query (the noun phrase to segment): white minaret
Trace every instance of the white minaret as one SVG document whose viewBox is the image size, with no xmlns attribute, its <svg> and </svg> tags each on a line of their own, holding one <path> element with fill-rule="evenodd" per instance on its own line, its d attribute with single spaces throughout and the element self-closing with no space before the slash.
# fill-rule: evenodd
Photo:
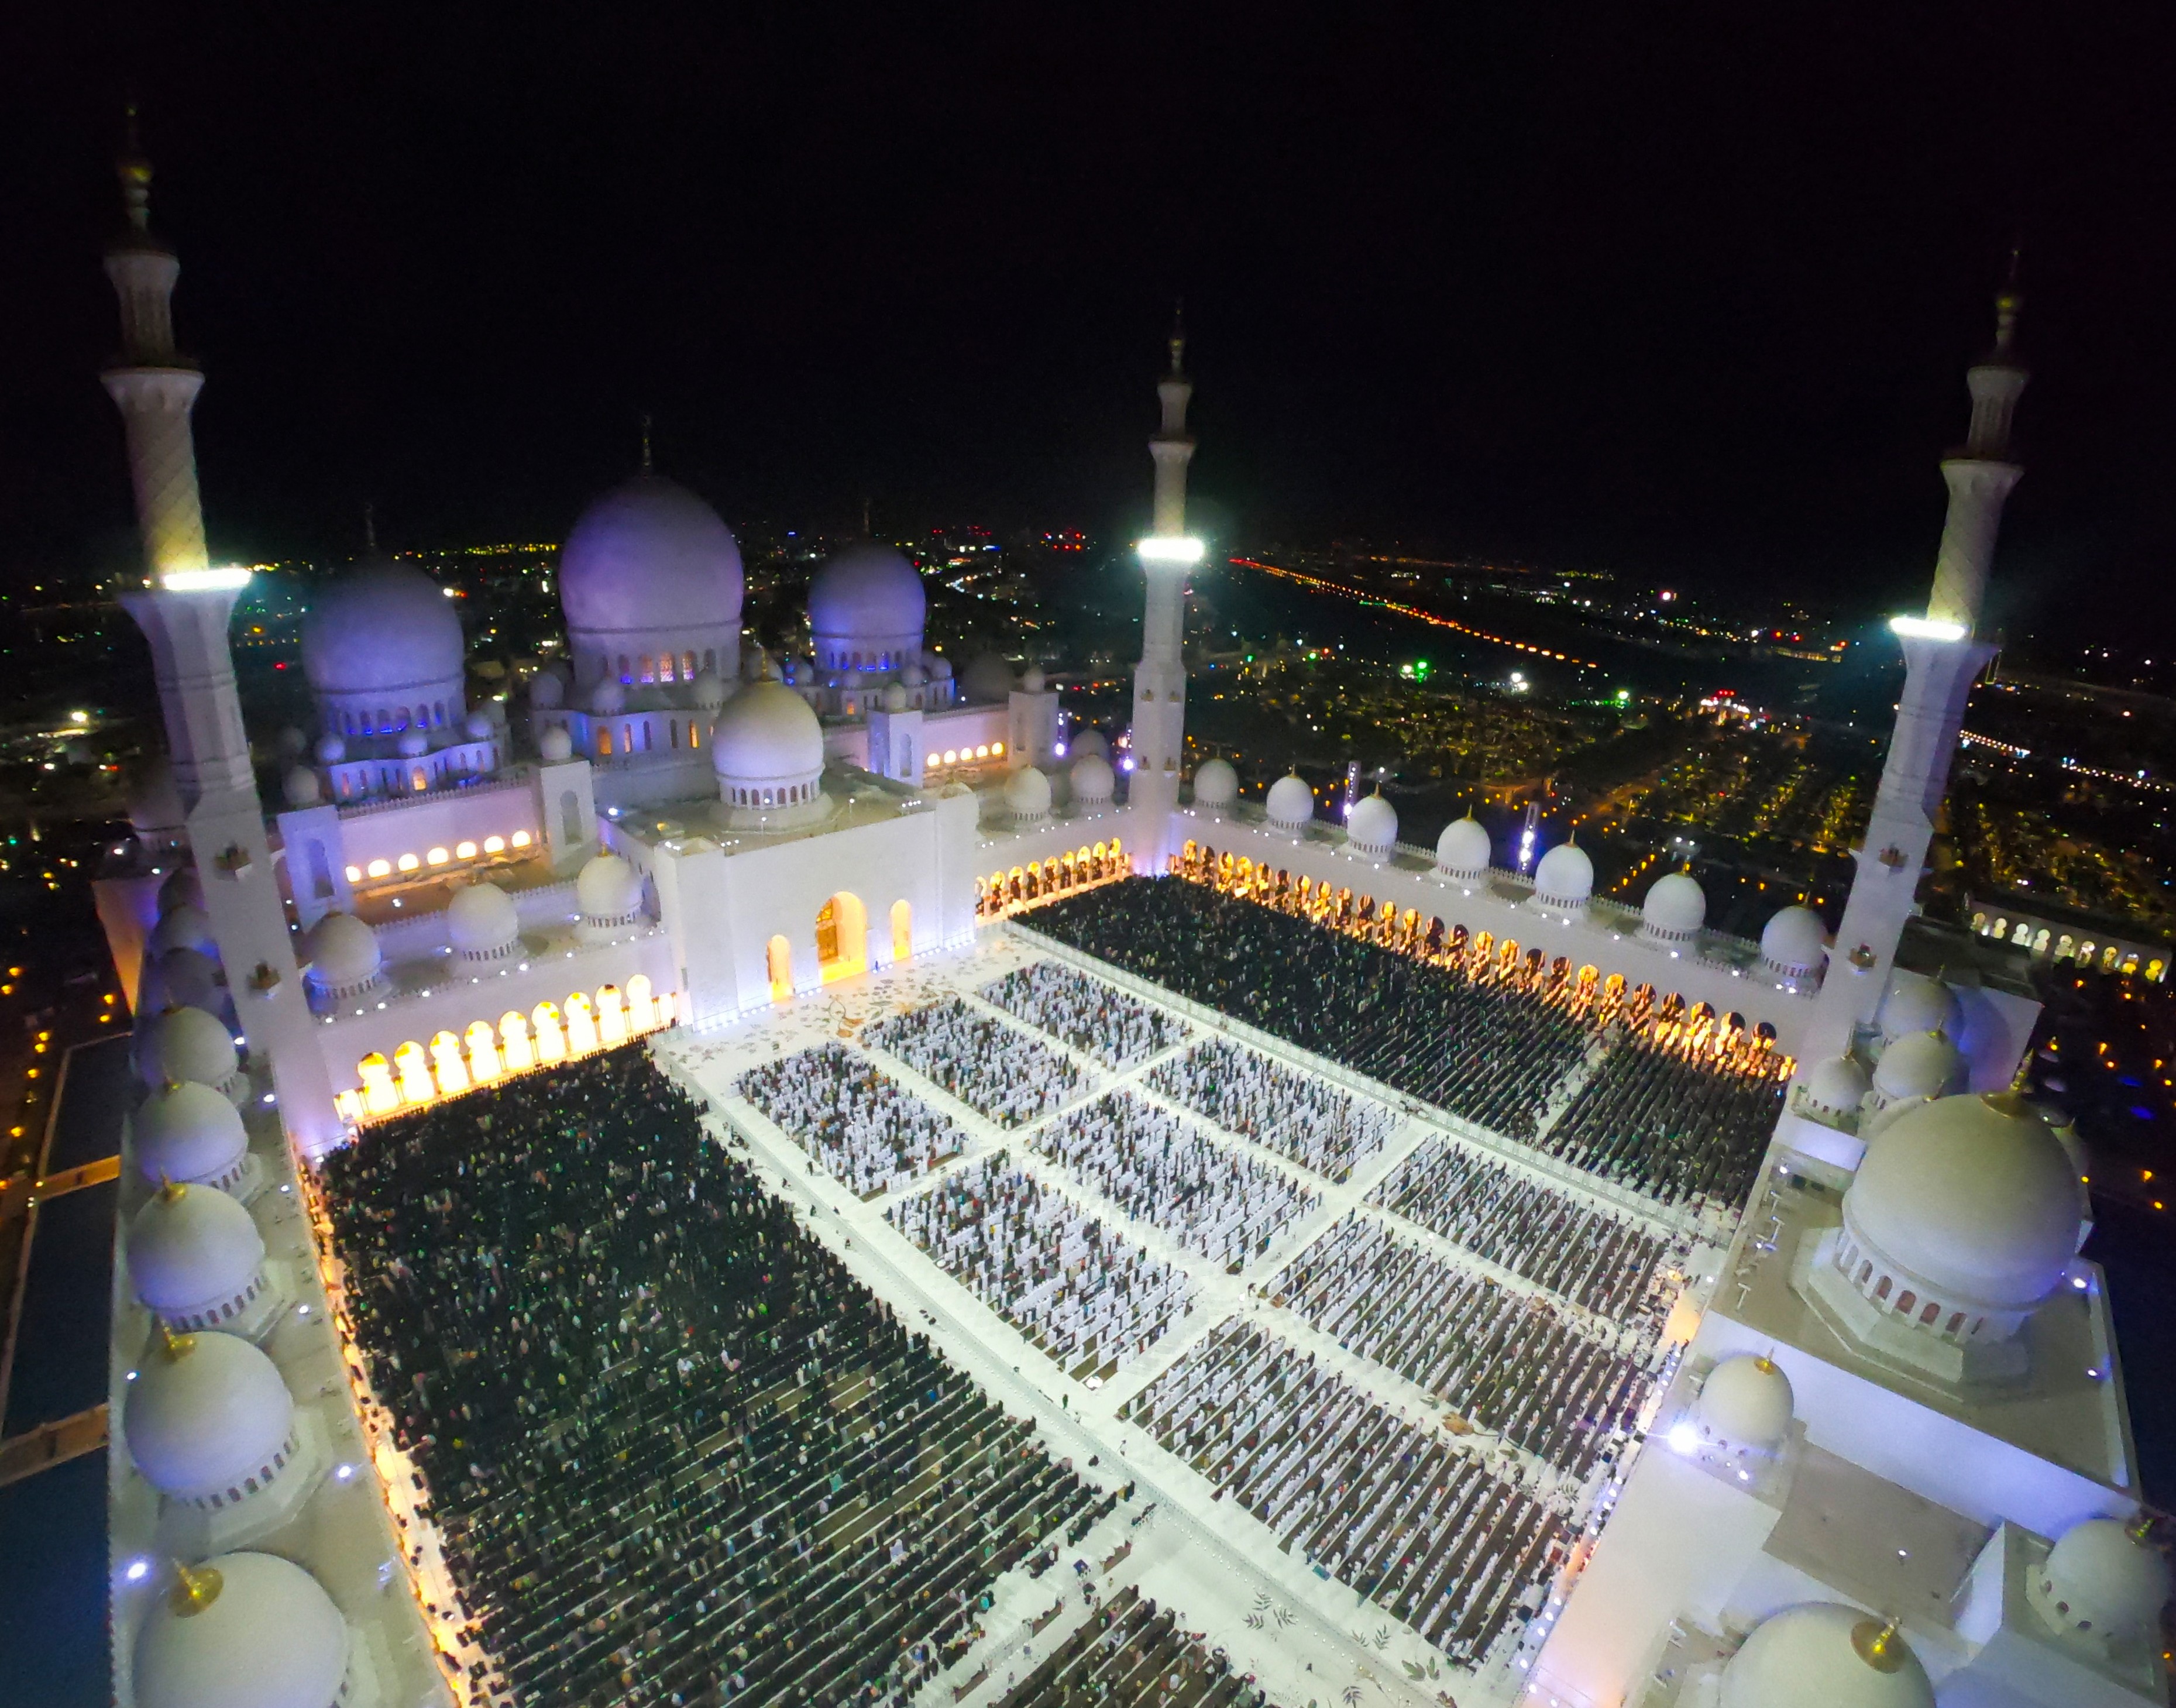
<svg viewBox="0 0 2176 1708">
<path fill-rule="evenodd" d="M 2014 256 L 2010 280 L 1998 297 L 1995 348 L 1967 374 L 1973 406 L 1967 444 L 1941 465 L 1950 498 L 1926 614 L 1892 619 L 1908 669 L 1885 768 L 1863 844 L 1853 854 L 1858 868 L 1836 937 L 1836 951 L 1825 978 L 1809 1061 L 1849 1048 L 1858 1029 L 1871 1024 L 1887 983 L 1902 928 L 1912 913 L 1972 684 L 1996 649 L 1975 638 L 2005 502 L 2023 471 L 2010 458 L 2010 422 L 2028 376 L 2013 349 L 2019 308 Z"/>
<path fill-rule="evenodd" d="M 132 115 L 130 149 L 119 164 L 128 226 L 106 255 L 105 266 L 120 301 L 122 354 L 101 378 L 123 416 L 145 562 L 140 585 L 120 596 L 150 644 L 175 775 L 215 936 L 254 1069 L 269 1068 L 286 1128 L 313 1155 L 340 1136 L 329 1079 L 312 1025 L 264 824 L 235 679 L 227 625 L 250 572 L 209 565 L 189 416 L 203 376 L 175 352 L 170 303 L 179 264 L 149 231 L 150 166 L 135 151 Z"/>
<path fill-rule="evenodd" d="M 1134 766 L 1129 786 L 1138 846 L 1151 873 L 1162 870 L 1183 758 L 1185 673 L 1182 655 L 1184 586 L 1189 572 L 1203 554 L 1202 542 L 1185 534 L 1185 480 L 1196 442 L 1186 432 L 1185 417 L 1193 388 L 1183 370 L 1184 338 L 1177 324 L 1169 342 L 1169 368 L 1157 383 L 1162 420 L 1149 446 L 1156 465 L 1152 533 L 1137 547 L 1146 579 L 1142 657 L 1136 667 L 1131 748 Z"/>
</svg>

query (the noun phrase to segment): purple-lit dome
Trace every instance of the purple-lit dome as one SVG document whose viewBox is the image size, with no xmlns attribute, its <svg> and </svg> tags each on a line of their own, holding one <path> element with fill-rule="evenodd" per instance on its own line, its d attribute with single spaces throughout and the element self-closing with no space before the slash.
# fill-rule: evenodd
<svg viewBox="0 0 2176 1708">
<path fill-rule="evenodd" d="M 464 670 L 464 647 L 459 619 L 440 585 L 417 569 L 378 558 L 343 574 L 312 601 L 301 628 L 302 662 L 308 682 L 318 695 L 381 694 L 405 706 L 421 698 L 443 699 L 449 681 L 457 694 Z"/>
<path fill-rule="evenodd" d="M 816 575 L 809 590 L 808 610 L 816 655 L 824 668 L 897 668 L 919 655 L 928 603 L 921 577 L 912 564 L 895 549 L 873 542 L 859 542 L 836 552 Z"/>
<path fill-rule="evenodd" d="M 700 498 L 670 481 L 645 473 L 597 498 L 581 515 L 561 550 L 558 574 L 563 609 L 570 631 L 599 637 L 724 628 L 737 632 L 744 590 L 743 569 L 737 540 L 715 512 Z"/>
</svg>

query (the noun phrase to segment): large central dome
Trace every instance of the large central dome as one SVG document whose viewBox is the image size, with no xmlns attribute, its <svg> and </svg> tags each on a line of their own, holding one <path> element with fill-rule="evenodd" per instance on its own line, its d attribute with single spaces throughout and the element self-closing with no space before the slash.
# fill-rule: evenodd
<svg viewBox="0 0 2176 1708">
<path fill-rule="evenodd" d="M 343 574 L 312 601 L 301 628 L 302 663 L 328 733 L 351 736 L 457 726 L 463 716 L 464 643 L 460 623 L 442 587 L 419 570 L 379 558 Z"/>
<path fill-rule="evenodd" d="M 675 658 L 690 647 L 698 653 L 697 666 L 729 673 L 737 660 L 744 579 L 740 552 L 732 533 L 708 503 L 672 481 L 645 473 L 596 500 L 580 517 L 562 548 L 558 571 L 562 601 L 579 677 L 588 683 L 607 673 L 601 659 L 624 680 L 639 674 L 642 656 Z"/>
</svg>

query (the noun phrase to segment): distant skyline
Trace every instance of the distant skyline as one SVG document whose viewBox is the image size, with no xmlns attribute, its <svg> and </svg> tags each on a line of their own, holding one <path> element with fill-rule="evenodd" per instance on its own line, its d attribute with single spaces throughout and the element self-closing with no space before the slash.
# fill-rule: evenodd
<svg viewBox="0 0 2176 1708">
<path fill-rule="evenodd" d="M 1610 12 L 1409 23 L 1379 15 L 1279 26 L 1254 9 L 1107 14 L 1091 29 L 1006 12 L 733 18 L 673 7 L 607 18 L 552 8 L 318 14 L 94 6 L 19 24 L 0 89 L 0 197 L 12 228 L 0 278 L 0 585 L 127 560 L 129 506 L 117 423 L 95 378 L 114 343 L 114 307 L 96 259 L 119 215 L 112 171 L 124 90 L 142 104 L 157 228 L 181 253 L 181 337 L 209 375 L 197 422 L 211 534 L 234 556 L 321 555 L 358 546 L 365 501 L 395 546 L 559 536 L 587 497 L 634 469 L 639 416 L 654 414 L 659 466 L 739 519 L 941 520 L 1126 530 L 1146 508 L 1153 373 L 1174 296 L 1187 299 L 1200 516 L 1249 541 L 1367 534 L 1631 574 L 1794 580 L 1810 596 L 1894 603 L 1923 595 L 1941 519 L 1938 457 L 1964 428 L 1963 367 L 1990 338 L 1992 291 L 2013 234 L 2025 242 L 2023 460 L 1998 573 L 1997 621 L 2167 620 L 2176 518 L 2161 496 L 2176 449 L 2176 246 L 2168 220 L 2176 150 L 2162 106 L 2176 28 L 2159 13 L 1999 7 L 1766 19 L 1723 8 L 1654 21 Z"/>
</svg>

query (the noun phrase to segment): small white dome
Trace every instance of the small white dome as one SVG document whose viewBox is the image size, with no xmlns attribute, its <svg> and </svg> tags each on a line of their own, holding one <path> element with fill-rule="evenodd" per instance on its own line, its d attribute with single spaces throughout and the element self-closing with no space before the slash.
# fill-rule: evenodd
<svg viewBox="0 0 2176 1708">
<path fill-rule="evenodd" d="M 1470 814 L 1446 825 L 1437 843 L 1436 864 L 1440 870 L 1456 876 L 1472 878 L 1484 874 L 1493 854 L 1487 829 Z"/>
<path fill-rule="evenodd" d="M 888 713 L 897 714 L 909 710 L 910 698 L 907 688 L 903 682 L 895 681 L 884 686 L 882 696 L 883 709 Z"/>
<path fill-rule="evenodd" d="M 563 764 L 573 758 L 573 740 L 568 728 L 561 725 L 554 725 L 546 729 L 540 737 L 538 743 L 540 758 L 547 764 Z"/>
<path fill-rule="evenodd" d="M 218 1181 L 229 1174 L 247 1152 L 248 1139 L 240 1115 L 226 1096 L 204 1083 L 184 1081 L 152 1092 L 132 1117 L 136 1164 L 145 1178 L 155 1183 L 167 1179 L 189 1183 Z"/>
<path fill-rule="evenodd" d="M 1355 802 L 1346 818 L 1347 844 L 1363 853 L 1386 854 L 1397 840 L 1398 820 L 1395 808 L 1378 791 Z"/>
<path fill-rule="evenodd" d="M 717 671 L 706 669 L 699 673 L 692 685 L 692 698 L 696 707 L 708 710 L 715 710 L 725 704 L 727 695 L 726 684 Z"/>
<path fill-rule="evenodd" d="M 588 692 L 589 710 L 599 715 L 615 715 L 623 712 L 627 706 L 627 688 L 616 677 L 606 676 L 591 686 Z"/>
<path fill-rule="evenodd" d="M 320 763 L 334 764 L 344 762 L 346 757 L 346 744 L 344 737 L 337 734 L 329 733 L 320 738 L 316 746 L 316 755 Z"/>
<path fill-rule="evenodd" d="M 1295 771 L 1278 780 L 1270 786 L 1265 799 L 1265 815 L 1269 822 L 1281 829 L 1296 830 L 1307 824 L 1314 816 L 1315 800 L 1310 786 Z"/>
<path fill-rule="evenodd" d="M 901 684 L 910 689 L 926 686 L 928 680 L 928 674 L 923 666 L 917 661 L 911 661 L 900 669 L 899 678 Z"/>
<path fill-rule="evenodd" d="M 167 1081 L 193 1081 L 207 1086 L 223 1086 L 235 1076 L 239 1066 L 234 1040 L 221 1021 L 199 1008 L 177 1006 L 154 1017 L 138 1034 L 137 1054 L 144 1084 L 156 1088 Z"/>
<path fill-rule="evenodd" d="M 239 1336 L 211 1333 L 176 1337 L 171 1348 L 156 1347 L 143 1361 L 136 1380 L 128 1384 L 122 1419 L 130 1456 L 147 1481 L 162 1493 L 184 1500 L 207 1498 L 257 1476 L 285 1446 L 293 1423 L 293 1401 L 276 1368 L 262 1350 Z"/>
<path fill-rule="evenodd" d="M 671 481 L 645 473 L 594 500 L 575 524 L 559 553 L 558 583 L 569 636 L 578 651 L 584 650 L 584 637 L 594 637 L 596 647 L 617 651 L 615 635 L 667 634 L 739 625 L 745 585 L 741 554 L 732 533 L 707 503 Z"/>
<path fill-rule="evenodd" d="M 1891 985 L 1880 1004 L 1879 1018 L 1883 1038 L 1887 1042 L 1913 1033 L 1940 1031 L 1955 1036 L 1961 1011 L 1955 993 L 1939 980 L 1898 969 L 1893 974 Z"/>
<path fill-rule="evenodd" d="M 1048 779 L 1042 771 L 1031 764 L 1011 773 L 1004 785 L 1004 797 L 1005 804 L 1016 823 L 1048 816 L 1053 794 Z"/>
<path fill-rule="evenodd" d="M 430 751 L 430 740 L 425 732 L 419 728 L 411 727 L 401 733 L 397 738 L 396 749 L 400 756 L 405 759 L 424 758 Z"/>
<path fill-rule="evenodd" d="M 184 905 L 201 911 L 205 906 L 204 892 L 199 873 L 193 863 L 177 867 L 163 881 L 158 893 L 158 908 L 161 917 Z"/>
<path fill-rule="evenodd" d="M 1069 770 L 1069 776 L 1074 797 L 1080 802 L 1107 802 L 1112 799 L 1115 786 L 1115 775 L 1107 759 L 1100 754 L 1091 752 L 1074 760 Z"/>
<path fill-rule="evenodd" d="M 1762 958 L 1771 971 L 1787 976 L 1802 976 L 1819 969 L 1822 966 L 1827 931 L 1820 915 L 1809 907 L 1797 904 L 1780 910 L 1765 924 L 1760 940 Z"/>
<path fill-rule="evenodd" d="M 620 920 L 641 910 L 643 900 L 643 878 L 628 861 L 617 852 L 603 851 L 590 858 L 579 870 L 575 884 L 579 911 L 585 918 L 595 921 Z"/>
<path fill-rule="evenodd" d="M 960 683 L 961 692 L 969 701 L 1000 702 L 1007 699 L 1015 685 L 1014 672 L 1007 661 L 994 652 L 984 652 L 970 663 Z"/>
<path fill-rule="evenodd" d="M 1591 857 L 1574 842 L 1569 841 L 1548 850 L 1535 869 L 1534 899 L 1546 905 L 1568 909 L 1584 906 L 1591 895 L 1594 873 Z"/>
<path fill-rule="evenodd" d="M 210 1010 L 217 1006 L 221 978 L 219 963 L 202 950 L 187 947 L 172 949 L 158 960 L 157 969 L 167 1000 Z"/>
<path fill-rule="evenodd" d="M 1932 1296 L 1956 1297 L 1960 1305 L 2010 1311 L 2030 1310 L 2055 1290 L 2077 1247 L 2079 1201 L 2075 1178 L 2062 1146 L 2031 1108 L 2005 1092 L 1990 1096 L 1956 1096 L 1907 1109 L 1871 1141 L 1845 1199 L 1846 1225 L 1873 1254 L 1910 1272 Z"/>
<path fill-rule="evenodd" d="M 1650 887 L 1642 906 L 1643 923 L 1656 933 L 1672 938 L 1697 934 L 1705 925 L 1705 900 L 1703 888 L 1688 872 L 1666 873 Z"/>
<path fill-rule="evenodd" d="M 2172 1592 L 2169 1568 L 2159 1552 L 2115 1520 L 2103 1517 L 2087 1520 L 2072 1526 L 2054 1544 L 2034 1580 L 2032 1599 L 2056 1629 L 2116 1639 L 2138 1636 L 2151 1629 Z"/>
<path fill-rule="evenodd" d="M 529 688 L 530 703 L 533 708 L 546 710 L 558 709 L 563 704 L 566 684 L 563 677 L 554 666 L 539 671 L 530 680 Z"/>
<path fill-rule="evenodd" d="M 1108 759 L 1110 753 L 1109 741 L 1100 730 L 1091 726 L 1075 727 L 1068 737 L 1068 751 L 1075 758 L 1096 755 Z"/>
<path fill-rule="evenodd" d="M 138 1298 L 150 1310 L 171 1316 L 187 1313 L 211 1301 L 228 1299 L 247 1290 L 265 1256 L 265 1247 L 249 1211 L 226 1192 L 176 1183 L 151 1195 L 133 1219 L 126 1243 L 128 1270 Z"/>
<path fill-rule="evenodd" d="M 1813 1602 L 1773 1614 L 1754 1630 L 1722 1671 L 1718 1708 L 1934 1708 L 1935 1694 L 1923 1665 L 1899 1635 L 1884 1634 L 1884 1623 L 1856 1608 L 1836 1603 Z"/>
<path fill-rule="evenodd" d="M 308 749 L 308 740 L 302 730 L 293 725 L 281 726 L 275 740 L 275 752 L 279 758 L 291 761 L 298 759 Z"/>
<path fill-rule="evenodd" d="M 1793 1414 L 1794 1397 L 1790 1380 L 1779 1367 L 1765 1357 L 1744 1354 L 1722 1359 L 1710 1371 L 1701 1387 L 1698 1405 L 1699 1424 L 1712 1438 L 1728 1445 L 1764 1453 L 1775 1453 L 1787 1439 Z"/>
<path fill-rule="evenodd" d="M 369 983 L 381 971 L 382 955 L 373 927 L 351 914 L 335 911 L 325 915 L 308 933 L 304 943 L 304 955 L 312 981 L 324 989 L 345 991 Z"/>
<path fill-rule="evenodd" d="M 816 714 L 797 692 L 776 680 L 764 679 L 747 686 L 727 703 L 718 719 L 712 741 L 712 766 L 721 782 L 739 786 L 769 786 L 812 781 L 821 773 L 824 762 L 823 731 Z"/>
<path fill-rule="evenodd" d="M 288 770 L 282 779 L 282 793 L 286 804 L 291 810 L 303 810 L 320 804 L 322 788 L 317 772 L 305 766 L 296 765 Z"/>
<path fill-rule="evenodd" d="M 155 957 L 162 956 L 176 949 L 186 947 L 215 954 L 217 949 L 209 915 L 200 907 L 182 903 L 164 912 L 146 942 L 148 951 Z"/>
<path fill-rule="evenodd" d="M 497 726 L 492 716 L 487 712 L 480 709 L 471 712 L 464 721 L 463 727 L 465 735 L 471 741 L 479 742 L 490 739 L 495 732 Z"/>
<path fill-rule="evenodd" d="M 1870 1087 L 1869 1076 L 1864 1066 L 1854 1057 L 1844 1055 L 1824 1058 L 1810 1069 L 1801 1090 L 1801 1101 L 1819 1114 L 1839 1118 L 1857 1115 Z"/>
<path fill-rule="evenodd" d="M 1885 1047 L 1872 1075 L 1872 1085 L 1885 1103 L 1939 1096 L 1956 1089 L 1964 1064 L 1961 1052 L 1942 1033 L 1928 1031 L 1899 1036 Z"/>
<path fill-rule="evenodd" d="M 1193 796 L 1195 806 L 1217 808 L 1227 808 L 1235 802 L 1238 791 L 1238 781 L 1235 769 L 1222 758 L 1211 758 L 1197 767 L 1194 776 Z"/>
<path fill-rule="evenodd" d="M 918 650 L 926 617 L 927 598 L 920 574 L 900 552 L 875 541 L 851 544 L 833 555 L 812 580 L 808 600 L 808 617 L 819 654 L 830 662 L 842 648 L 850 655 L 857 641 L 875 643 L 873 652 L 864 646 L 864 667 L 875 667 L 883 651 Z"/>
<path fill-rule="evenodd" d="M 475 960 L 502 958 L 520 944 L 520 922 L 514 903 L 503 889 L 489 882 L 478 882 L 454 892 L 445 912 L 447 934 L 454 949 L 466 959 Z"/>
<path fill-rule="evenodd" d="M 217 1555 L 198 1570 L 218 1575 L 218 1593 L 197 1605 L 162 1596 L 144 1623 L 133 1658 L 136 1708 L 335 1708 L 347 1678 L 350 1637 L 347 1626 L 328 1594 L 305 1569 L 282 1558 L 253 1551 Z"/>
<path fill-rule="evenodd" d="M 320 694 L 386 694 L 389 697 L 440 688 L 449 680 L 458 685 L 464 672 L 464 647 L 459 617 L 440 586 L 421 570 L 380 558 L 343 574 L 311 601 L 301 628 L 302 663 L 312 688 Z"/>
<path fill-rule="evenodd" d="M 929 655 L 928 658 L 928 666 L 932 682 L 943 682 L 953 680 L 955 674 L 954 666 L 949 660 L 939 655 Z"/>
</svg>

